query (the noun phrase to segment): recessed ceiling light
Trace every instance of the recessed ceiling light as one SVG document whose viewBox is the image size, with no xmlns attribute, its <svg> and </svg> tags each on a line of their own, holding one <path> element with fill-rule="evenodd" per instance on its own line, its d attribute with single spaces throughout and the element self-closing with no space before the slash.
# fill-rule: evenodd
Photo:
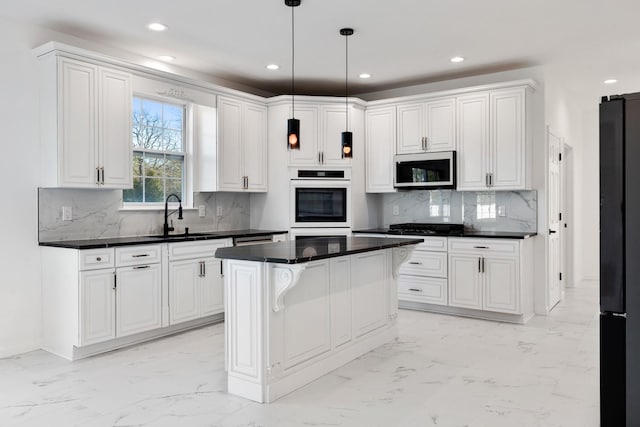
<svg viewBox="0 0 640 427">
<path fill-rule="evenodd" d="M 455 56 L 450 59 L 450 62 L 455 63 L 463 62 L 464 60 L 464 58 L 460 56 Z"/>
<path fill-rule="evenodd" d="M 160 55 L 162 56 L 158 56 L 157 59 L 163 61 L 173 61 L 177 58 L 176 57 L 168 55 Z"/>
<path fill-rule="evenodd" d="M 161 23 L 153 22 L 155 23 L 151 23 L 146 27 L 149 29 L 153 31 L 157 31 L 159 32 L 167 30 L 168 27 L 165 25 Z"/>
<path fill-rule="evenodd" d="M 359 78 L 363 79 L 367 79 L 371 78 L 371 74 L 367 73 L 361 73 L 359 76 Z"/>
<path fill-rule="evenodd" d="M 266 66 L 267 69 L 272 70 L 276 70 L 280 68 L 277 64 L 270 64 Z"/>
<path fill-rule="evenodd" d="M 612 84 L 617 83 L 617 80 L 615 79 L 608 79 L 603 82 L 606 84 Z"/>
</svg>

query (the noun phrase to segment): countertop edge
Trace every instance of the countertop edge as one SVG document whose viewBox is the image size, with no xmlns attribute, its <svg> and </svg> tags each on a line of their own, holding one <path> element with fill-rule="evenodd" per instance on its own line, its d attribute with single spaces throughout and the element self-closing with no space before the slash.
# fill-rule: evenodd
<svg viewBox="0 0 640 427">
<path fill-rule="evenodd" d="M 365 233 L 372 234 L 383 234 L 393 236 L 397 236 L 436 237 L 465 238 L 493 238 L 516 239 L 526 239 L 537 236 L 538 232 L 495 232 L 485 231 L 487 232 L 479 231 L 467 232 L 460 234 L 438 233 L 420 235 L 422 234 L 406 232 L 390 232 L 389 230 L 377 229 L 364 229 L 360 230 L 352 230 L 353 234 Z"/>
</svg>

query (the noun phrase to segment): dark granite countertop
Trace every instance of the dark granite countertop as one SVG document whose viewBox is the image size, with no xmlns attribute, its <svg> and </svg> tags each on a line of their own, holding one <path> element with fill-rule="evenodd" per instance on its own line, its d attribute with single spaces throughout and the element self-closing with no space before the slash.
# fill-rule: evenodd
<svg viewBox="0 0 640 427">
<path fill-rule="evenodd" d="M 245 229 L 243 230 L 236 230 L 188 233 L 188 235 L 181 234 L 164 237 L 160 235 L 156 236 L 142 236 L 92 239 L 80 240 L 58 241 L 51 241 L 39 242 L 39 246 L 46 246 L 75 249 L 89 249 L 104 248 L 121 246 L 164 243 L 167 242 L 179 242 L 243 237 L 255 237 L 276 234 L 287 234 L 288 230 L 267 230 Z"/>
<path fill-rule="evenodd" d="M 427 237 L 431 236 L 452 237 L 490 238 L 526 239 L 537 235 L 537 232 L 510 232 L 490 231 L 468 230 L 461 233 L 441 233 L 437 232 L 433 233 L 421 233 L 413 231 L 411 232 L 405 232 L 398 230 L 394 230 L 386 228 L 372 228 L 374 229 L 353 230 L 354 234 L 360 233 L 381 234 L 396 235 L 400 236 L 404 235 L 409 236 L 422 236 Z"/>
<path fill-rule="evenodd" d="M 307 239 L 250 246 L 219 248 L 216 252 L 216 258 L 264 262 L 291 264 L 308 262 L 310 261 L 371 251 L 421 243 L 424 239 L 407 238 L 362 237 L 320 237 Z"/>
</svg>

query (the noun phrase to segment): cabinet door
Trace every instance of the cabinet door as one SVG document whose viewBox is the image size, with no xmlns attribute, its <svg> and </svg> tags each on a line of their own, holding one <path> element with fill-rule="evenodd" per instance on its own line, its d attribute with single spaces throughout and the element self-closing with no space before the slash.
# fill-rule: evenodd
<svg viewBox="0 0 640 427">
<path fill-rule="evenodd" d="M 484 260 L 484 310 L 515 314 L 519 313 L 519 285 L 518 258 L 485 257 Z"/>
<path fill-rule="evenodd" d="M 295 106 L 295 118 L 300 120 L 300 150 L 290 150 L 289 154 L 290 164 L 303 166 L 310 165 L 320 165 L 320 153 L 318 136 L 319 130 L 319 116 L 318 107 L 314 106 Z M 287 122 L 280 124 L 286 128 Z M 286 144 L 286 140 L 282 140 L 282 144 Z"/>
<path fill-rule="evenodd" d="M 394 185 L 394 155 L 396 136 L 396 111 L 395 107 L 383 107 L 385 108 L 367 109 L 366 114 L 366 192 L 373 193 L 395 192 Z"/>
<path fill-rule="evenodd" d="M 94 344 L 116 338 L 115 317 L 115 280 L 114 269 L 104 269 L 102 270 L 85 271 L 80 273 L 80 280 L 79 297 L 80 303 L 79 312 L 80 316 L 79 329 L 79 346 Z"/>
<path fill-rule="evenodd" d="M 327 106 L 321 108 L 322 137 L 321 152 L 323 153 L 322 164 L 329 165 L 342 165 L 349 164 L 351 160 L 342 158 L 342 134 L 346 129 L 346 109 L 345 105 L 338 105 L 334 106 Z M 350 111 L 350 128 L 353 133 L 353 113 Z"/>
<path fill-rule="evenodd" d="M 490 132 L 492 165 L 489 171 L 492 175 L 491 186 L 497 190 L 516 190 L 525 188 L 525 132 L 524 115 L 525 89 L 515 89 L 491 92 L 490 103 L 491 128 Z"/>
<path fill-rule="evenodd" d="M 61 79 L 59 93 L 59 104 L 62 108 L 58 132 L 59 187 L 95 187 L 98 182 L 97 155 L 97 106 L 96 79 L 98 66 L 68 59 L 62 59 L 59 64 Z"/>
<path fill-rule="evenodd" d="M 243 178 L 244 174 L 243 159 L 243 143 L 242 125 L 243 103 L 234 99 L 219 97 L 218 106 L 219 127 L 218 160 L 218 182 L 220 190 L 238 191 L 243 189 Z"/>
<path fill-rule="evenodd" d="M 267 109 L 263 106 L 252 104 L 247 104 L 245 110 L 243 128 L 244 136 L 243 140 L 244 144 L 244 173 L 248 178 L 248 190 L 258 192 L 267 192 L 267 181 L 268 153 L 267 150 Z"/>
<path fill-rule="evenodd" d="M 428 151 L 447 151 L 456 149 L 455 108 L 455 98 L 427 102 L 425 108 L 426 117 L 425 122 L 425 131 L 426 137 L 425 146 Z"/>
<path fill-rule="evenodd" d="M 457 155 L 458 172 L 457 190 L 482 190 L 487 188 L 487 165 L 489 157 L 488 107 L 489 99 L 488 93 L 459 97 L 457 104 L 458 130 L 458 150 Z"/>
<path fill-rule="evenodd" d="M 132 146 L 131 105 L 132 101 L 131 78 L 130 74 L 104 68 L 99 69 L 99 123 L 98 164 L 101 169 L 102 180 L 101 185 L 106 188 L 132 188 Z"/>
<path fill-rule="evenodd" d="M 481 290 L 480 263 L 481 257 L 474 255 L 467 255 L 449 254 L 449 306 L 476 309 L 482 309 L 482 294 Z"/>
<path fill-rule="evenodd" d="M 200 279 L 200 315 L 201 317 L 224 312 L 223 277 L 221 271 L 222 261 L 215 258 L 209 258 L 204 260 L 203 275 Z"/>
<path fill-rule="evenodd" d="M 200 261 L 194 260 L 187 260 L 183 261 L 174 261 L 169 263 L 169 324 L 172 325 L 182 322 L 192 320 L 198 318 L 200 314 L 200 302 L 199 281 L 202 271 Z"/>
<path fill-rule="evenodd" d="M 357 338 L 386 324 L 388 315 L 389 281 L 388 265 L 385 251 L 375 251 L 351 256 L 352 267 L 351 274 L 353 318 L 353 337 Z"/>
<path fill-rule="evenodd" d="M 425 135 L 424 126 L 424 103 L 411 103 L 413 104 L 397 105 L 397 145 L 396 154 L 404 154 L 422 152 L 426 149 L 424 139 Z"/>
<path fill-rule="evenodd" d="M 161 271 L 160 264 L 148 265 L 121 268 L 117 268 L 116 317 L 116 336 L 121 337 L 162 327 L 161 318 Z"/>
</svg>

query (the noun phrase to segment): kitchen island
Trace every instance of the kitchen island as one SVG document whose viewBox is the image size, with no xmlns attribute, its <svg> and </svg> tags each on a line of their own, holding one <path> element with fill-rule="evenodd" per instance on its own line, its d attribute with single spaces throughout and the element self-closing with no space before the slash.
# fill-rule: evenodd
<svg viewBox="0 0 640 427">
<path fill-rule="evenodd" d="M 217 258 L 223 259 L 225 299 L 226 365 L 228 376 L 228 392 L 261 403 L 271 402 L 397 337 L 397 276 L 400 265 L 407 260 L 421 239 L 362 237 L 333 237 L 308 239 L 252 246 L 220 248 L 216 253 Z"/>
</svg>

